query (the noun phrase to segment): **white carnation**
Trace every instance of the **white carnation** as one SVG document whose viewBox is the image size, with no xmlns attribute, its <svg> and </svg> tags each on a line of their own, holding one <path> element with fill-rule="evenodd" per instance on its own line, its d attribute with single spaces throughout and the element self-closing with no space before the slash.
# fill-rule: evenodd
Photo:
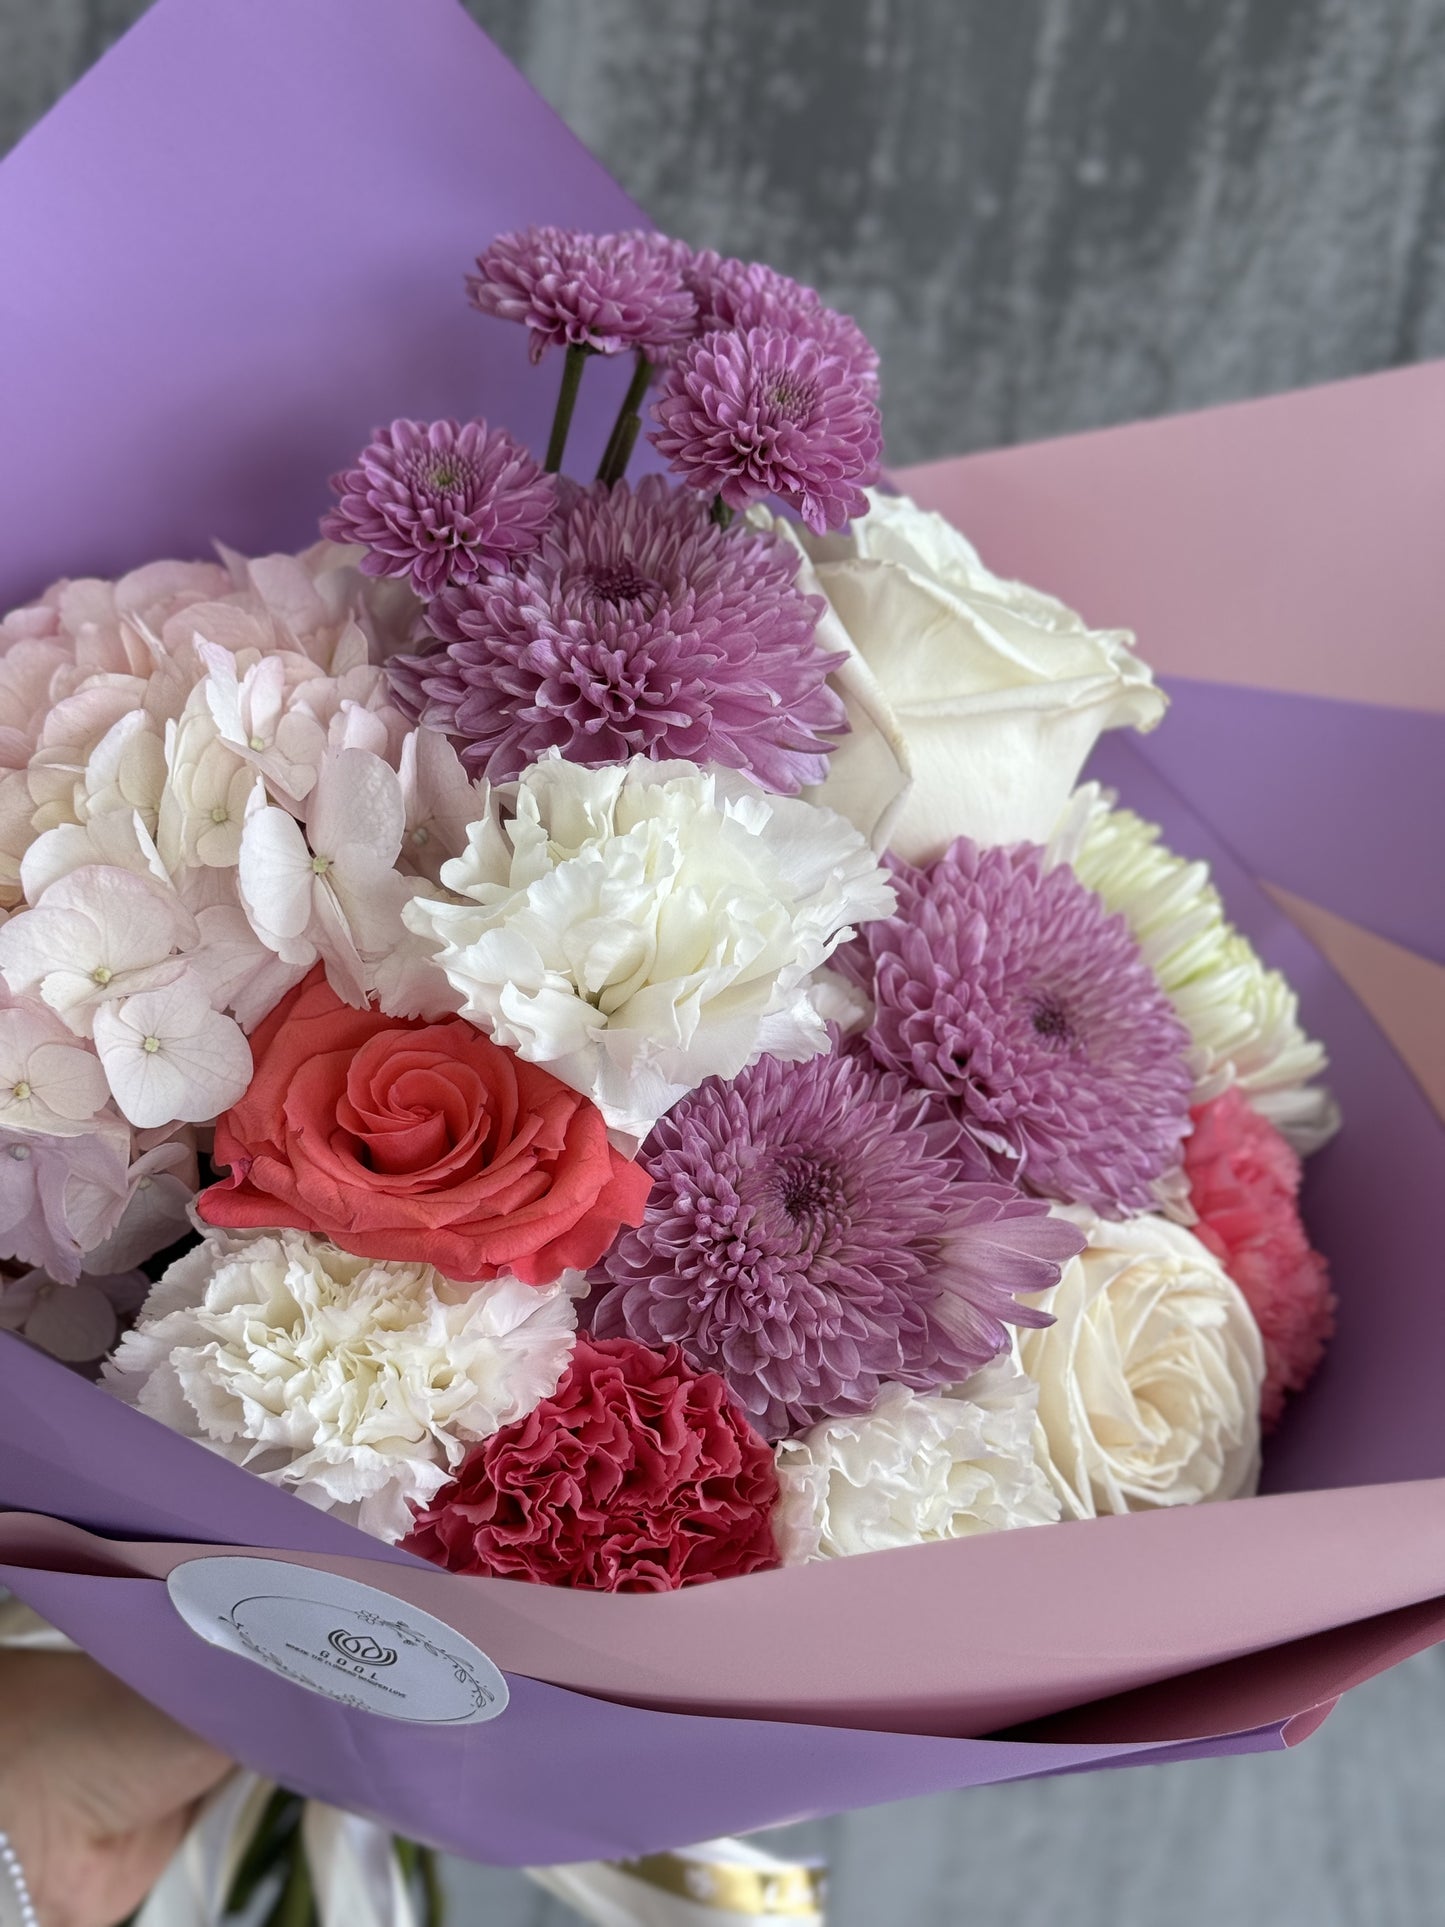
<svg viewBox="0 0 1445 1927">
<path fill-rule="evenodd" d="M 1155 1215 L 1108 1223 L 1079 1208 L 1056 1207 L 1057 1214 L 1082 1227 L 1089 1242 L 1081 1255 L 1067 1262 L 1059 1283 L 1036 1300 L 1056 1321 L 1047 1328 L 1015 1332 L 1016 1356 L 1039 1391 L 1036 1449 L 1069 1518 L 1081 1518 L 1233 1498 L 1253 1491 L 1259 1468 L 1259 1404 L 1264 1365 L 1261 1335 L 1243 1296 L 1207 1248 L 1185 1228 Z"/>
<path fill-rule="evenodd" d="M 471 1443 L 524 1416 L 557 1387 L 575 1345 L 575 1298 L 586 1288 L 576 1272 L 540 1289 L 507 1277 L 479 1286 L 453 1284 L 428 1265 L 354 1257 L 321 1240 L 290 1230 L 247 1237 L 213 1234 L 170 1266 L 104 1372 L 107 1387 L 144 1412 L 324 1510 L 341 1513 L 364 1530 L 392 1542 L 410 1529 L 409 1505 L 426 1501 L 442 1486 Z"/>
<path fill-rule="evenodd" d="M 1196 1045 L 1194 1102 L 1205 1103 L 1236 1083 L 1259 1112 L 1271 1120 L 1303 1155 L 1317 1149 L 1338 1127 L 1338 1112 L 1327 1090 L 1306 1087 L 1327 1065 L 1323 1045 L 1307 1036 L 1299 1023 L 1297 997 L 1281 973 L 1266 967 L 1247 939 L 1232 926 L 1205 863 L 1182 858 L 1163 845 L 1159 828 L 1127 810 L 1111 808 L 1112 797 L 1092 783 L 1078 790 L 1054 843 L 1054 852 L 1126 922 Z"/>
<path fill-rule="evenodd" d="M 805 981 L 859 922 L 890 914 L 895 894 L 861 835 L 841 817 L 801 801 L 767 795 L 741 775 L 637 758 L 626 764 L 586 770 L 552 756 L 500 793 L 501 811 L 471 825 L 467 852 L 441 867 L 450 901 L 419 894 L 405 908 L 408 927 L 441 946 L 437 961 L 464 1002 L 462 1012 L 506 1046 L 595 1099 L 611 1127 L 641 1136 L 682 1096 L 712 1074 L 732 1078 L 765 1052 L 795 1062 L 827 1049 L 827 1032 Z"/>
<path fill-rule="evenodd" d="M 783 1562 L 791 1564 L 1055 1521 L 1060 1517 L 1060 1502 L 1034 1459 L 1034 1418 L 1037 1390 L 1011 1359 L 994 1360 L 951 1395 L 924 1397 L 897 1385 L 886 1386 L 870 1414 L 828 1420 L 776 1448 L 781 1493 L 775 1516 L 775 1531 Z"/>
</svg>

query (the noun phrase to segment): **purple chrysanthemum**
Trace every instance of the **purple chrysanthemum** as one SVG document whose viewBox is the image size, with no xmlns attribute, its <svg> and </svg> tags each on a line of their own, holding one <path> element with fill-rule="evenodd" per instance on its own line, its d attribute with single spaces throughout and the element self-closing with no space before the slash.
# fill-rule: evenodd
<svg viewBox="0 0 1445 1927">
<path fill-rule="evenodd" d="M 547 226 L 516 231 L 497 236 L 478 258 L 476 272 L 466 279 L 470 300 L 482 313 L 523 323 L 530 332 L 529 353 L 535 363 L 551 345 L 583 345 L 605 355 L 636 349 L 651 357 L 667 352 L 695 334 L 697 302 L 681 278 L 685 253 L 664 237 L 639 230 L 597 235 Z"/>
<path fill-rule="evenodd" d="M 710 520 L 704 503 L 653 475 L 634 487 L 597 484 L 573 492 L 539 552 L 514 572 L 447 592 L 427 613 L 439 641 L 430 651 L 389 663 L 396 698 L 410 715 L 452 736 L 470 772 L 508 780 L 552 748 L 585 765 L 624 761 L 635 754 L 716 763 L 745 771 L 768 790 L 789 794 L 823 778 L 834 740 L 846 726 L 843 705 L 824 679 L 840 658 L 818 649 L 813 631 L 824 604 L 796 589 L 797 551 L 770 534 L 739 528 L 725 533 Z"/>
<path fill-rule="evenodd" d="M 742 332 L 715 331 L 702 337 L 676 359 L 661 384 L 651 439 L 686 484 L 738 510 L 772 494 L 795 506 L 805 523 L 819 534 L 867 510 L 861 486 L 877 478 L 882 426 L 876 400 L 848 362 L 813 339 L 759 326 Z"/>
<path fill-rule="evenodd" d="M 417 594 L 427 600 L 449 583 L 464 583 L 490 571 L 501 570 L 536 547 L 554 509 L 555 486 L 531 455 L 502 429 L 488 430 L 485 421 L 397 421 L 377 431 L 352 468 L 331 478 L 340 503 L 322 519 L 322 533 L 336 542 L 364 544 L 368 551 L 360 566 L 368 575 L 409 577 Z"/>
<path fill-rule="evenodd" d="M 1047 1289 L 1084 1242 L 1076 1229 L 1008 1186 L 965 1182 L 953 1150 L 959 1131 L 946 1106 L 851 1049 L 796 1065 L 765 1057 L 731 1083 L 711 1078 L 657 1124 L 640 1157 L 654 1182 L 642 1226 L 624 1233 L 591 1275 L 601 1290 L 592 1325 L 599 1336 L 628 1334 L 650 1345 L 677 1342 L 693 1365 L 722 1373 L 758 1429 L 773 1439 L 829 1416 L 869 1410 L 887 1381 L 926 1391 L 962 1379 L 1006 1346 L 1005 1322 L 1041 1326 L 1051 1319 L 1012 1296 Z"/>
<path fill-rule="evenodd" d="M 1155 1181 L 1178 1165 L 1190 1115 L 1189 1037 L 1121 917 L 1111 915 L 1065 864 L 1047 870 L 1042 849 L 1026 844 L 982 849 L 962 837 L 928 870 L 894 866 L 900 904 L 894 917 L 867 925 L 852 957 L 869 956 L 876 1014 L 866 1042 L 879 1061 L 952 1100 L 963 1125 L 1035 1191 L 1117 1215 L 1153 1206 Z"/>
<path fill-rule="evenodd" d="M 824 349 L 840 357 L 871 395 L 878 393 L 879 354 L 853 318 L 826 305 L 816 291 L 765 264 L 718 256 L 714 250 L 702 250 L 690 257 L 685 277 L 698 302 L 698 333 L 719 329 L 742 330 L 763 326 L 816 340 Z"/>
</svg>

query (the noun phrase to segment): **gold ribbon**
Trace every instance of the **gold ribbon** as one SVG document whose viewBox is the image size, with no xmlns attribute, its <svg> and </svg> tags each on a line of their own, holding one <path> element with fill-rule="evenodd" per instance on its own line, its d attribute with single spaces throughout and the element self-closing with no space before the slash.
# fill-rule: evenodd
<svg viewBox="0 0 1445 1927">
<path fill-rule="evenodd" d="M 823 1868 L 797 1864 L 757 1867 L 717 1861 L 704 1861 L 673 1853 L 659 1853 L 612 1863 L 620 1872 L 673 1896 L 703 1908 L 763 1919 L 823 1918 L 826 1898 L 826 1874 Z"/>
</svg>

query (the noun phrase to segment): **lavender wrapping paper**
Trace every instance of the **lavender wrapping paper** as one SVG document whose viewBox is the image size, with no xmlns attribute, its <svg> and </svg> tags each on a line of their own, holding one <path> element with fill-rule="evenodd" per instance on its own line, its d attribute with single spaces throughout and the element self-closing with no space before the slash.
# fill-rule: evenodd
<svg viewBox="0 0 1445 1927">
<path fill-rule="evenodd" d="M 0 169 L 0 365 L 27 372 L 0 395 L 0 607 L 65 572 L 115 572 L 162 553 L 203 553 L 213 534 L 254 552 L 308 541 L 332 470 L 377 421 L 399 414 L 487 413 L 540 444 L 554 376 L 529 374 L 519 331 L 478 320 L 459 298 L 466 260 L 493 230 L 541 219 L 615 228 L 637 211 L 448 0 L 164 0 Z M 1433 1421 L 1445 1336 L 1445 1297 L 1419 1291 L 1433 1261 L 1433 1201 L 1445 1188 L 1445 1142 L 1415 1083 L 1345 987 L 1254 884 L 1261 873 L 1438 957 L 1440 896 L 1419 888 L 1433 872 L 1445 725 L 1395 712 L 1181 684 L 1167 726 L 1145 745 L 1110 740 L 1093 770 L 1164 827 L 1175 848 L 1211 859 L 1230 911 L 1301 990 L 1307 1022 L 1329 1040 L 1351 1131 L 1312 1171 L 1310 1214 L 1336 1265 L 1345 1311 L 1335 1355 L 1272 1449 L 1266 1479 L 1278 1491 L 1445 1473 L 1445 1436 Z M 329 1705 L 193 1639 L 155 1582 L 0 1567 L 1 1578 L 139 1688 L 261 1769 L 471 1856 L 521 1863 L 614 1855 L 934 1789 L 1093 1766 L 1282 1746 L 1285 1722 L 1154 1748 L 947 1739 L 646 1712 L 513 1677 L 514 1708 L 494 1726 L 447 1734 L 408 1729 Z M 0 1505 L 53 1513 L 105 1531 L 404 1559 L 168 1435 L 8 1339 L 0 1341 Z M 592 368 L 576 433 L 584 462 L 610 418 L 619 371 Z M 1339 838 L 1348 810 L 1334 776 L 1342 751 L 1366 809 Z"/>
<path fill-rule="evenodd" d="M 410 1836 L 475 1859 L 514 1866 L 617 1857 L 944 1789 L 1131 1762 L 1280 1748 L 1283 1723 L 1197 1746 L 1075 1745 L 941 1739 L 638 1711 L 510 1675 L 511 1705 L 499 1721 L 452 1731 L 411 1728 L 331 1704 L 195 1639 L 179 1624 L 160 1581 L 107 1579 L 0 1566 L 0 1580 L 152 1701 L 220 1742 L 246 1764 L 306 1794 L 373 1816 Z"/>
</svg>

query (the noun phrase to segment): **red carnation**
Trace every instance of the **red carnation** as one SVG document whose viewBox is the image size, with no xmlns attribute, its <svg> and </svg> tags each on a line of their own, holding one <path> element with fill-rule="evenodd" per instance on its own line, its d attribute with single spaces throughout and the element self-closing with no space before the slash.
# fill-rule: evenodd
<svg viewBox="0 0 1445 1927">
<path fill-rule="evenodd" d="M 455 1476 L 418 1515 L 405 1548 L 451 1571 L 605 1591 L 667 1590 L 778 1565 L 771 1516 L 779 1493 L 773 1455 L 733 1402 L 721 1376 L 692 1371 L 675 1345 L 660 1353 L 627 1339 L 597 1341 L 581 1335 L 562 1384 L 524 1419 L 500 1429 L 471 1452 Z"/>
<path fill-rule="evenodd" d="M 1198 1222 L 1194 1232 L 1220 1261 L 1251 1307 L 1263 1339 L 1267 1370 L 1261 1396 L 1261 1420 L 1266 1431 L 1279 1422 L 1286 1394 L 1301 1390 L 1316 1370 L 1334 1326 L 1335 1299 L 1330 1291 L 1326 1260 L 1311 1248 L 1298 1210 L 1301 1162 L 1281 1134 L 1235 1088 L 1193 1113 L 1193 1133 L 1184 1143 L 1184 1161 Z"/>
</svg>

